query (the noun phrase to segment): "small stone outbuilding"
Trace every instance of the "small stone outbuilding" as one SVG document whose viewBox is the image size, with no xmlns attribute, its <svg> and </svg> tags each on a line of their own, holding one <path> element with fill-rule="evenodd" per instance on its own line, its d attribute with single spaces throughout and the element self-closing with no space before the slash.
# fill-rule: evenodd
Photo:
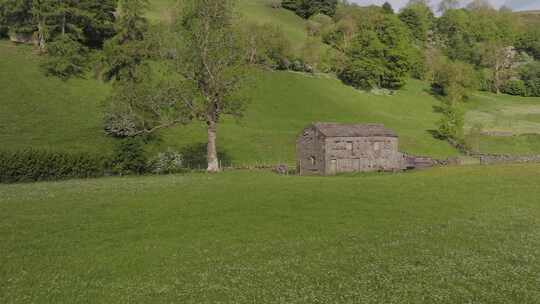
<svg viewBox="0 0 540 304">
<path fill-rule="evenodd" d="M 349 124 L 327 123 L 314 123 L 304 129 L 297 139 L 297 167 L 299 175 L 334 175 L 338 173 L 347 172 L 392 171 L 402 170 L 408 168 L 408 157 L 398 151 L 398 136 L 391 130 L 387 129 L 381 124 Z"/>
</svg>

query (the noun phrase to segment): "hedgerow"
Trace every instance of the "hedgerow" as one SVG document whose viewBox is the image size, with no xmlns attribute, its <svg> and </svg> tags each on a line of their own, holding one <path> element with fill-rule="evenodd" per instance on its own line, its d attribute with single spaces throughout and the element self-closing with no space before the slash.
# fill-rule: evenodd
<svg viewBox="0 0 540 304">
<path fill-rule="evenodd" d="M 111 158 L 107 156 L 95 155 L 87 153 L 77 153 L 55 152 L 43 150 L 28 149 L 17 151 L 0 151 L 0 183 L 12 183 L 42 181 L 60 180 L 74 178 L 88 178 L 104 176 L 111 173 Z"/>
</svg>

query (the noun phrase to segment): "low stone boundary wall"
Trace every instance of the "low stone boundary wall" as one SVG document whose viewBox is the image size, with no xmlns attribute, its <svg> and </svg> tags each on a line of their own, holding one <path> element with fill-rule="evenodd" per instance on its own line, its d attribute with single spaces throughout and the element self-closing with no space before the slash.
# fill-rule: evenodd
<svg viewBox="0 0 540 304">
<path fill-rule="evenodd" d="M 525 163 L 540 163 L 540 155 L 508 155 L 500 154 L 502 155 L 492 154 L 469 154 L 468 157 L 475 159 L 482 165 Z M 428 157 L 420 157 L 408 156 L 408 169 L 420 169 L 438 166 L 458 166 L 467 164 L 467 162 L 457 157 L 452 157 L 445 159 L 432 159 Z"/>
<path fill-rule="evenodd" d="M 540 163 L 540 155 L 529 155 L 525 156 L 513 155 L 479 155 L 480 163 L 483 165 L 498 164 L 521 163 Z"/>
</svg>

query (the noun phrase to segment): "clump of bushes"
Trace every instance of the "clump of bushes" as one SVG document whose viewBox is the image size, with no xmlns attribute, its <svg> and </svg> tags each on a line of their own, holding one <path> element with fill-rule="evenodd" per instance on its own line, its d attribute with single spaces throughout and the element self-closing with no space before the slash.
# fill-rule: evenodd
<svg viewBox="0 0 540 304">
<path fill-rule="evenodd" d="M 148 163 L 148 159 L 145 154 L 144 149 L 144 144 L 143 139 L 135 137 L 127 137 L 119 141 L 114 150 L 112 161 L 112 166 L 111 168 L 114 173 L 118 175 L 129 175 L 133 174 L 140 175 L 146 173 L 148 168 L 147 163 Z"/>
<path fill-rule="evenodd" d="M 502 92 L 507 94 L 519 96 L 530 97 L 536 97 L 540 96 L 540 62 L 533 62 L 522 66 L 519 70 L 519 78 L 511 79 L 505 83 L 501 89 Z"/>
<path fill-rule="evenodd" d="M 0 152 L 0 183 L 10 183 L 40 181 L 60 180 L 74 178 L 87 178 L 104 176 L 110 173 L 110 158 L 106 156 L 100 156 L 87 153 L 73 153 L 55 152 L 31 149 L 9 152 Z"/>
<path fill-rule="evenodd" d="M 156 174 L 170 174 L 184 172 L 189 165 L 190 159 L 182 153 L 169 149 L 151 158 L 148 157 L 144 148 L 145 138 L 131 138 L 119 140 L 111 154 L 102 155 L 87 153 L 55 152 L 46 150 L 28 149 L 17 151 L 0 151 L 0 183 L 17 183 L 60 180 L 79 178 L 93 178 L 106 176 Z M 206 161 L 204 150 L 195 151 L 201 162 Z"/>
<path fill-rule="evenodd" d="M 511 95 L 520 96 L 526 96 L 527 94 L 527 89 L 524 81 L 523 81 L 519 79 L 513 79 L 509 81 L 502 87 L 501 92 Z"/>
<path fill-rule="evenodd" d="M 540 62 L 536 61 L 525 66 L 521 69 L 520 74 L 521 78 L 523 81 L 526 88 L 526 95 L 531 97 L 536 96 L 540 96 Z"/>
<path fill-rule="evenodd" d="M 185 170 L 184 165 L 184 156 L 180 153 L 169 149 L 166 151 L 160 153 L 150 160 L 149 166 L 152 173 L 157 174 L 168 174 L 179 173 Z"/>
<path fill-rule="evenodd" d="M 290 42 L 280 27 L 267 24 L 258 24 L 254 23 L 243 29 L 245 31 L 244 36 L 245 42 L 244 42 L 247 52 L 247 61 L 251 64 L 265 66 L 272 69 L 285 70 L 289 69 L 290 61 L 292 54 L 292 48 Z"/>
<path fill-rule="evenodd" d="M 334 16 L 338 5 L 338 0 L 282 0 L 281 6 L 286 9 L 292 10 L 298 15 L 306 19 L 314 15 L 319 14 L 324 14 L 330 16 Z"/>
</svg>

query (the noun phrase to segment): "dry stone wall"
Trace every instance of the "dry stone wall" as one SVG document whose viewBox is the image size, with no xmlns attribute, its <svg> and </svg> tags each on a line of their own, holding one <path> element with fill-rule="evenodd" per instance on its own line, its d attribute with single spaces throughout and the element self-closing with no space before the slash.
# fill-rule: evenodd
<svg viewBox="0 0 540 304">
<path fill-rule="evenodd" d="M 540 163 L 540 155 L 528 155 L 524 156 L 514 155 L 479 155 L 477 156 L 480 160 L 480 163 L 484 165 L 499 164 L 522 163 Z"/>
</svg>

